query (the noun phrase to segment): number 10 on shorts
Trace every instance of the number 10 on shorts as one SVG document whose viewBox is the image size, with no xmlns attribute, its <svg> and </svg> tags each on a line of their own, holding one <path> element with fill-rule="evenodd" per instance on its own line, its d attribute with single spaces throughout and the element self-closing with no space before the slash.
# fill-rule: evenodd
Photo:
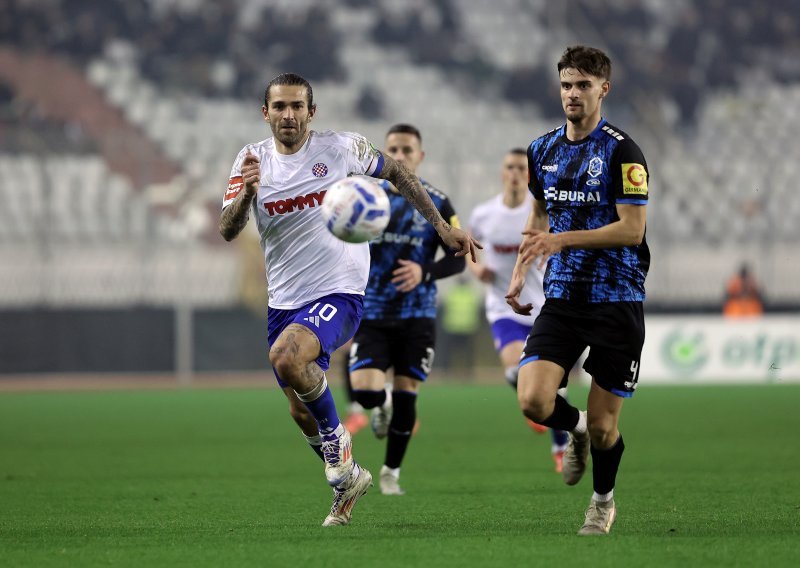
<svg viewBox="0 0 800 568">
<path fill-rule="evenodd" d="M 320 305 L 320 302 L 316 302 L 308 312 L 309 316 L 303 319 L 319 327 L 319 319 L 328 322 L 334 317 L 337 312 L 337 308 L 329 303 L 323 304 L 315 316 L 315 312 Z"/>
</svg>

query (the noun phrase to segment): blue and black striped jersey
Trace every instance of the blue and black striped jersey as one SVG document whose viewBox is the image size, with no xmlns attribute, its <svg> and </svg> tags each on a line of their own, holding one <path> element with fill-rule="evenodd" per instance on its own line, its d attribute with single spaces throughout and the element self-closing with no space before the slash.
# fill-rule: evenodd
<svg viewBox="0 0 800 568">
<path fill-rule="evenodd" d="M 619 220 L 616 204 L 646 205 L 648 198 L 648 168 L 641 150 L 627 135 L 602 119 L 595 130 L 583 140 L 571 142 L 565 135 L 566 124 L 533 141 L 528 150 L 530 189 L 536 199 L 545 201 L 551 232 L 558 233 L 567 231 L 596 229 Z M 649 247 L 644 239 L 640 245 L 615 248 L 563 250 L 549 259 L 544 281 L 546 297 L 588 302 L 644 301 L 645 295 L 644 281 L 650 264 Z"/>
<path fill-rule="evenodd" d="M 388 225 L 380 237 L 370 242 L 370 254 L 371 258 L 369 278 L 365 293 L 363 319 L 371 320 L 384 319 L 436 318 L 436 297 L 437 287 L 433 278 L 426 278 L 423 269 L 423 281 L 410 292 L 399 292 L 391 281 L 393 271 L 399 267 L 398 259 L 412 260 L 425 268 L 433 263 L 439 246 L 449 255 L 453 254 L 444 244 L 432 225 L 400 194 L 392 190 L 388 182 L 381 179 L 380 183 L 389 196 L 391 207 L 391 217 Z M 458 219 L 448 197 L 425 181 L 420 181 L 444 219 L 454 226 L 459 227 Z"/>
</svg>

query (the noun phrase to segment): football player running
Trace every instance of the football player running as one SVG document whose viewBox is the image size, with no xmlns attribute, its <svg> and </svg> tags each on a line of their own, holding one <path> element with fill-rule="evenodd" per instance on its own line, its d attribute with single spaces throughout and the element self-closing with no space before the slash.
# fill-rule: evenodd
<svg viewBox="0 0 800 568">
<path fill-rule="evenodd" d="M 392 203 L 390 222 L 382 235 L 370 243 L 371 267 L 364 302 L 364 315 L 351 347 L 349 367 L 354 399 L 366 409 L 372 409 L 371 424 L 376 437 L 387 440 L 384 463 L 380 471 L 380 490 L 383 495 L 403 495 L 404 491 L 399 484 L 400 468 L 415 427 L 417 397 L 420 387 L 430 372 L 434 357 L 437 280 L 464 271 L 465 259 L 454 254 L 429 223 L 389 184 L 383 185 Z M 424 158 L 419 130 L 410 124 L 398 124 L 391 127 L 386 136 L 384 153 L 415 173 Z M 420 180 L 434 205 L 451 226 L 458 227 L 458 219 L 448 197 L 426 181 Z M 386 388 L 388 368 L 393 368 L 392 388 Z M 440 247 L 446 253 L 438 260 L 434 260 Z"/>
<path fill-rule="evenodd" d="M 564 456 L 563 477 L 568 486 L 578 484 L 586 469 L 589 454 L 592 458 L 593 493 L 579 535 L 601 535 L 609 533 L 617 514 L 614 491 L 617 473 L 625 447 L 618 425 L 623 402 L 634 394 L 639 380 L 639 367 L 645 332 L 643 309 L 645 279 L 651 262 L 645 235 L 649 172 L 642 152 L 635 141 L 601 116 L 602 101 L 610 91 L 611 62 L 606 54 L 595 48 L 574 45 L 565 51 L 557 65 L 565 124 L 534 140 L 528 148 L 530 183 L 534 203 L 506 298 L 518 314 L 526 307 L 519 301 L 531 262 L 547 267 L 544 283 L 546 300 L 526 342 L 519 374 L 518 397 L 522 413 L 539 423 L 570 432 L 570 440 Z M 586 412 L 574 408 L 557 390 L 566 385 L 567 373 L 588 345 L 590 351 L 583 367 L 592 377 Z"/>
<path fill-rule="evenodd" d="M 311 447 L 323 459 L 327 481 L 334 489 L 333 505 L 322 526 L 349 524 L 353 506 L 372 483 L 372 475 L 352 458 L 350 433 L 341 424 L 325 375 L 331 353 L 353 335 L 360 321 L 369 267 L 368 244 L 348 244 L 334 237 L 324 225 L 319 206 L 329 184 L 353 174 L 388 179 L 435 229 L 447 247 L 460 256 L 475 254 L 475 241 L 444 219 L 416 177 L 405 166 L 374 148 L 364 137 L 356 133 L 312 130 L 308 128 L 317 111 L 310 83 L 298 75 L 286 73 L 272 79 L 265 91 L 262 113 L 274 136 L 242 148 L 234 161 L 220 219 L 220 233 L 229 242 L 245 228 L 251 212 L 255 218 L 264 254 L 269 286 L 268 315 L 269 358 L 278 381 L 289 402 L 289 410 Z"/>
<path fill-rule="evenodd" d="M 508 289 L 522 238 L 522 233 L 532 206 L 532 198 L 527 190 L 528 168 L 526 150 L 519 148 L 511 150 L 504 156 L 501 173 L 503 192 L 489 200 L 478 205 L 472 213 L 469 224 L 470 233 L 486 247 L 478 263 L 469 262 L 470 271 L 486 286 L 486 316 L 491 328 L 495 346 L 505 371 L 506 380 L 516 393 L 520 361 L 525 341 L 544 302 L 543 281 L 544 271 L 534 265 L 529 268 L 525 287 L 520 294 L 520 302 L 527 306 L 526 314 L 518 314 L 507 304 L 504 297 Z M 566 432 L 551 429 L 552 442 L 551 450 L 556 472 L 561 473 L 563 456 L 568 440 Z M 527 418 L 532 429 L 540 434 L 548 429 Z M 566 396 L 566 388 L 559 394 Z"/>
</svg>

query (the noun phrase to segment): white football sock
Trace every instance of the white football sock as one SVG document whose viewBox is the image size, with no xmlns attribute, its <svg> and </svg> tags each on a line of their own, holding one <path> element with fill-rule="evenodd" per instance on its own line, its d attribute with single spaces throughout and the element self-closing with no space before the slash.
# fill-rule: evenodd
<svg viewBox="0 0 800 568">
<path fill-rule="evenodd" d="M 611 501 L 613 498 L 614 493 L 613 488 L 610 492 L 601 495 L 596 492 L 593 493 L 592 500 L 599 503 L 605 503 Z"/>
<path fill-rule="evenodd" d="M 573 432 L 578 434 L 582 434 L 587 432 L 587 414 L 583 411 L 579 411 L 579 419 L 577 424 L 572 431 Z"/>
</svg>

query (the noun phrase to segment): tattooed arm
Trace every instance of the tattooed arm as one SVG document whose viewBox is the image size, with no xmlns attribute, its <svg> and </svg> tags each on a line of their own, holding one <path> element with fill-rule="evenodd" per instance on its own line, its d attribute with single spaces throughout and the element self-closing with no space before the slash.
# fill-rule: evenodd
<svg viewBox="0 0 800 568">
<path fill-rule="evenodd" d="M 403 196 L 409 202 L 433 225 L 437 232 L 449 231 L 453 228 L 445 221 L 416 176 L 402 164 L 384 153 L 384 165 L 379 177 L 391 182 Z"/>
<path fill-rule="evenodd" d="M 410 203 L 431 223 L 446 245 L 451 249 L 456 251 L 455 256 L 464 256 L 469 254 L 474 262 L 476 258 L 475 247 L 482 248 L 480 244 L 460 229 L 453 227 L 445 221 L 416 176 L 402 164 L 384 153 L 384 164 L 379 176 L 391 182 L 403 196 Z"/>
<path fill-rule="evenodd" d="M 249 217 L 250 207 L 255 194 L 250 194 L 245 191 L 239 194 L 235 200 L 222 211 L 219 223 L 219 229 L 220 233 L 225 240 L 229 242 L 236 238 L 247 224 Z"/>
<path fill-rule="evenodd" d="M 228 242 L 236 238 L 246 225 L 249 219 L 250 207 L 257 192 L 260 179 L 260 164 L 257 157 L 248 152 L 242 164 L 242 180 L 245 189 L 222 212 L 219 224 L 219 230 L 224 239 Z"/>
</svg>

